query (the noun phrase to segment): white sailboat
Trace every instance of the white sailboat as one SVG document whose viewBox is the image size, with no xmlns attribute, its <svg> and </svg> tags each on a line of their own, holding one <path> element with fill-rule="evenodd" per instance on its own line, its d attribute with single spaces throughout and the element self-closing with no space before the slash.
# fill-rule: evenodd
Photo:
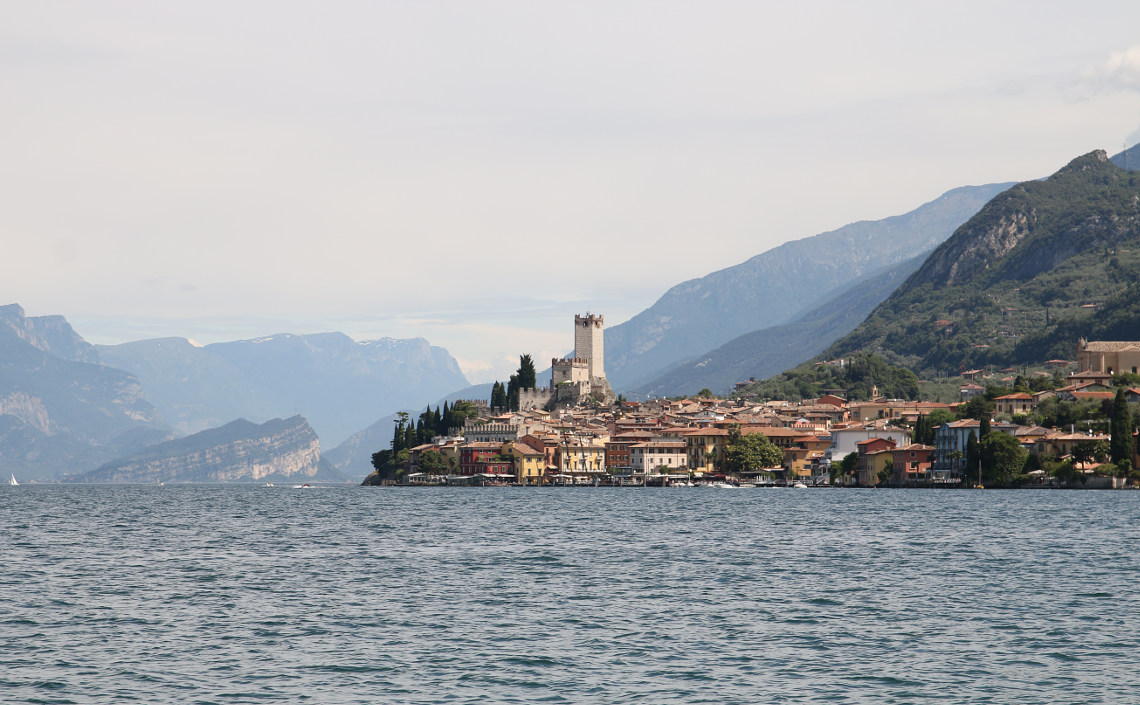
<svg viewBox="0 0 1140 705">
<path fill-rule="evenodd" d="M 10 477 L 9 484 L 9 485 L 14 486 L 18 486 L 19 482 L 18 484 L 13 472 Z"/>
</svg>

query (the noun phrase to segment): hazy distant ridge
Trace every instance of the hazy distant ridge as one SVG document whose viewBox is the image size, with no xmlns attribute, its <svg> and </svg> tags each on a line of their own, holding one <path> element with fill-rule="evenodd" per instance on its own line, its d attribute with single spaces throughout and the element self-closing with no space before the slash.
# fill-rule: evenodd
<svg viewBox="0 0 1140 705">
<path fill-rule="evenodd" d="M 0 306 L 0 468 L 23 477 L 45 479 L 93 467 L 111 458 L 169 437 L 158 412 L 143 396 L 138 379 L 126 372 L 94 363 L 95 351 L 59 316 L 27 318 L 19 305 Z"/>
<path fill-rule="evenodd" d="M 171 425 L 182 433 L 192 433 L 240 418 L 258 421 L 301 413 L 306 417 L 327 447 L 333 447 L 387 413 L 442 396 L 449 391 L 469 384 L 455 359 L 443 348 L 435 347 L 422 338 L 400 340 L 389 338 L 358 342 L 339 332 L 308 335 L 285 334 L 197 347 L 182 338 L 156 339 L 96 348 L 103 361 L 137 375 L 147 398 L 153 401 Z"/>
<path fill-rule="evenodd" d="M 606 373 L 616 390 L 622 391 L 644 384 L 680 362 L 691 360 L 745 333 L 792 321 L 823 303 L 863 274 L 911 259 L 937 246 L 995 195 L 1011 184 L 958 187 L 906 214 L 878 220 L 853 223 L 836 230 L 784 244 L 734 266 L 674 286 L 648 309 L 606 332 Z M 708 239 L 693 243 L 695 247 L 716 246 Z"/>
</svg>

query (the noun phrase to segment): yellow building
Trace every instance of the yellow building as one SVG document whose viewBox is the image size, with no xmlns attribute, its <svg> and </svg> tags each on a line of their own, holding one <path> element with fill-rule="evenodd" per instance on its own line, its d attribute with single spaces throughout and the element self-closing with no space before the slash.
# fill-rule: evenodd
<svg viewBox="0 0 1140 705">
<path fill-rule="evenodd" d="M 589 482 L 606 472 L 605 459 L 605 445 L 597 445 L 576 441 L 563 442 L 558 448 L 557 455 L 557 462 L 559 474 L 566 478 L 572 478 L 577 483 Z"/>
<path fill-rule="evenodd" d="M 545 455 L 543 451 L 532 447 L 523 442 L 515 441 L 503 445 L 503 452 L 508 454 L 513 458 L 516 478 L 516 482 L 520 484 L 542 484 L 545 465 Z"/>
<path fill-rule="evenodd" d="M 685 440 L 688 466 L 691 471 L 698 473 L 713 474 L 718 470 L 724 460 L 724 452 L 729 436 L 729 430 L 720 428 L 700 428 L 684 432 L 683 436 Z"/>
</svg>

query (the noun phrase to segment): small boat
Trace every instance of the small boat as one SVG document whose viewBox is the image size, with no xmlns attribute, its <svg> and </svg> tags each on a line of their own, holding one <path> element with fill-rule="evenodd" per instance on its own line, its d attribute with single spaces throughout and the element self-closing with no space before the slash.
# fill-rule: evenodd
<svg viewBox="0 0 1140 705">
<path fill-rule="evenodd" d="M 793 484 L 794 489 L 795 488 L 807 488 L 807 485 L 802 482 L 798 481 Z"/>
<path fill-rule="evenodd" d="M 19 482 L 18 484 L 13 472 L 10 477 L 9 484 L 9 485 L 14 486 L 18 486 Z"/>
<path fill-rule="evenodd" d="M 274 487 L 274 484 L 270 482 L 269 482 L 265 484 L 265 487 Z"/>
</svg>

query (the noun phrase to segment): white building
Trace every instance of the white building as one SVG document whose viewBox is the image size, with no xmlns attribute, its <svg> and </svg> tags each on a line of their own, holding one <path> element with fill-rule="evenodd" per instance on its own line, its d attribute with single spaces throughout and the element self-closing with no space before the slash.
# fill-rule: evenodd
<svg viewBox="0 0 1140 705">
<path fill-rule="evenodd" d="M 659 439 L 633 444 L 629 446 L 631 467 L 634 473 L 648 473 L 663 467 L 674 469 L 685 469 L 687 465 L 687 444 L 684 440 Z"/>
</svg>

